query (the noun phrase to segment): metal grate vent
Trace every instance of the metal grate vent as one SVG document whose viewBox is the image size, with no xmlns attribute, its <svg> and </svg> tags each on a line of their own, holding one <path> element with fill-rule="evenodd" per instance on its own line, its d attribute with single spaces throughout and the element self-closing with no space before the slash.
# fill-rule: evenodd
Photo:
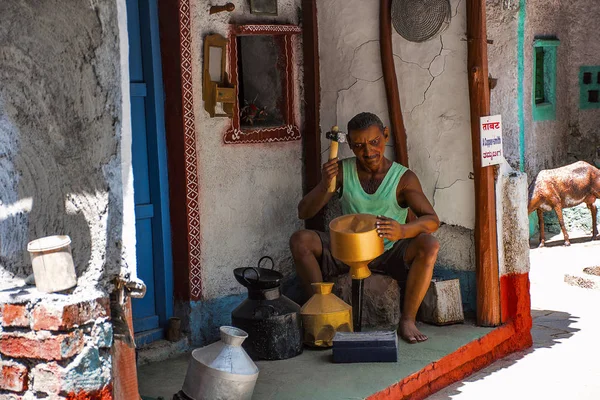
<svg viewBox="0 0 600 400">
<path fill-rule="evenodd" d="M 396 31 L 407 40 L 414 42 L 423 42 L 432 38 L 443 31 L 449 26 L 451 18 L 451 6 L 449 0 L 393 0 L 391 10 L 392 23 Z"/>
</svg>

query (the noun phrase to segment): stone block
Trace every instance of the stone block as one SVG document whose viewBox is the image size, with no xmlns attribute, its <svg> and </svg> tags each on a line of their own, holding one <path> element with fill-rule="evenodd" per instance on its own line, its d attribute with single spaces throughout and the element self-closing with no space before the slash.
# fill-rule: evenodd
<svg viewBox="0 0 600 400">
<path fill-rule="evenodd" d="M 2 326 L 7 327 L 30 327 L 30 320 L 29 313 L 25 304 L 5 304 L 1 306 Z"/>
<path fill-rule="evenodd" d="M 49 303 L 38 303 L 34 308 L 32 312 L 32 329 L 37 330 L 48 330 L 55 331 L 66 330 L 89 323 L 91 323 L 100 318 L 110 318 L 110 302 L 108 298 L 98 298 L 98 299 L 71 304 Z"/>
<path fill-rule="evenodd" d="M 72 357 L 83 349 L 84 343 L 84 338 L 81 330 L 76 330 L 72 332 L 61 334 L 52 334 L 49 332 L 30 332 L 26 333 L 10 332 L 1 332 L 0 337 L 0 353 L 6 356 L 17 358 L 52 360 L 60 360 Z"/>
<path fill-rule="evenodd" d="M 460 289 L 460 284 L 458 279 L 453 279 L 444 281 L 436 280 L 432 280 L 419 310 L 419 317 L 422 321 L 438 325 L 445 325 L 462 322 L 464 321 L 464 315 L 462 305 L 462 301 Z"/>
<path fill-rule="evenodd" d="M 398 324 L 400 317 L 400 290 L 396 281 L 392 278 L 388 276 L 380 274 L 373 274 L 365 279 L 364 286 L 363 303 L 362 326 L 365 327 L 388 329 Z M 351 294 L 352 280 L 349 274 L 345 274 L 335 278 L 333 292 L 339 297 L 347 303 L 351 305 Z"/>
<path fill-rule="evenodd" d="M 0 376 L 0 389 L 16 392 L 21 392 L 27 390 L 28 384 L 27 380 L 28 378 L 28 368 L 24 365 L 11 361 L 0 361 L 0 367 L 2 372 Z"/>
</svg>

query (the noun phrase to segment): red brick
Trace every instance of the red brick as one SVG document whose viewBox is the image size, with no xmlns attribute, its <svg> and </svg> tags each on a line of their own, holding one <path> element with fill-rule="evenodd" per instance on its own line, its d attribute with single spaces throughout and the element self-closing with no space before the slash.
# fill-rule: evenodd
<svg viewBox="0 0 600 400">
<path fill-rule="evenodd" d="M 25 305 L 23 304 L 4 304 L 2 307 L 2 326 L 9 327 L 29 327 L 30 323 L 29 314 Z"/>
<path fill-rule="evenodd" d="M 111 385 L 109 385 L 104 388 L 100 390 L 91 392 L 87 392 L 69 393 L 67 396 L 67 400 L 113 400 L 112 389 Z"/>
<path fill-rule="evenodd" d="M 5 361 L 1 361 L 0 365 L 2 373 L 0 377 L 0 389 L 16 392 L 21 392 L 27 390 L 27 386 L 28 370 L 26 366 L 15 362 Z"/>
<path fill-rule="evenodd" d="M 31 332 L 25 334 L 13 332 L 2 332 L 0 336 L 0 353 L 10 357 L 50 360 L 59 360 L 69 358 L 83 350 L 84 340 L 82 332 L 78 330 L 69 333 L 52 335 Z"/>
<path fill-rule="evenodd" d="M 99 298 L 94 300 L 65 305 L 49 304 L 40 303 L 35 306 L 32 313 L 33 323 L 32 329 L 36 330 L 50 330 L 55 331 L 66 330 L 92 322 L 97 319 L 110 317 L 110 303 L 108 298 Z"/>
</svg>

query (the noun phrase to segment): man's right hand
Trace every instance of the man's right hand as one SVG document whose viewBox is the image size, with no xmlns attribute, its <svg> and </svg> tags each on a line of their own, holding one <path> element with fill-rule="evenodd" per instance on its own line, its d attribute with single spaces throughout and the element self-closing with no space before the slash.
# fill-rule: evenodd
<svg viewBox="0 0 600 400">
<path fill-rule="evenodd" d="M 333 158 L 335 159 L 330 160 L 323 165 L 322 170 L 322 182 L 325 188 L 328 188 L 333 179 L 338 175 L 339 171 L 338 162 L 338 158 Z"/>
</svg>

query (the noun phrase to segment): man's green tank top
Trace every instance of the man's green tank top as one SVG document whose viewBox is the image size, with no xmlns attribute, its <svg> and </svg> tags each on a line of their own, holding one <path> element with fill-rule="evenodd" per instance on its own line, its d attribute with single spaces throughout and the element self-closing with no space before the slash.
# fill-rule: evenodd
<svg viewBox="0 0 600 400">
<path fill-rule="evenodd" d="M 403 208 L 398 205 L 396 193 L 398 184 L 401 177 L 409 169 L 398 163 L 394 162 L 386 174 L 382 182 L 374 194 L 369 194 L 365 192 L 360 183 L 358 176 L 356 162 L 356 158 L 347 158 L 342 160 L 343 178 L 343 190 L 340 198 L 343 214 L 353 214 L 360 213 L 376 215 L 382 215 L 395 220 L 402 224 L 406 222 L 408 212 L 408 208 Z M 385 250 L 389 250 L 393 246 L 394 242 L 384 239 L 384 244 Z"/>
</svg>

